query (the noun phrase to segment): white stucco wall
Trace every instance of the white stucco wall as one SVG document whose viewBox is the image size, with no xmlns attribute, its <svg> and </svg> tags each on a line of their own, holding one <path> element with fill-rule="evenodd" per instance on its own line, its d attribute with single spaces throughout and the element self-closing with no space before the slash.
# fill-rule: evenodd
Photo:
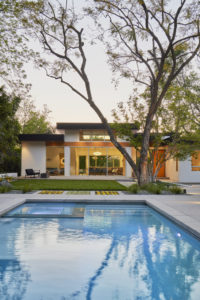
<svg viewBox="0 0 200 300">
<path fill-rule="evenodd" d="M 185 183 L 183 182 L 192 183 L 200 183 L 200 171 L 192 171 L 191 162 L 191 158 L 189 157 L 188 159 L 184 161 L 180 161 L 179 164 L 179 181 Z"/>
<path fill-rule="evenodd" d="M 132 169 L 128 162 L 126 160 L 125 162 L 125 176 L 127 177 L 131 177 L 132 175 Z M 131 147 L 126 147 L 126 150 L 131 157 L 132 155 L 132 151 Z"/>
<path fill-rule="evenodd" d="M 65 142 L 78 142 L 79 140 L 79 130 L 66 130 L 65 133 Z"/>
<path fill-rule="evenodd" d="M 179 181 L 179 161 L 178 164 L 178 170 L 176 170 L 176 159 L 169 159 L 171 160 L 167 160 L 165 164 L 165 176 L 169 178 L 170 180 L 175 181 Z"/>
<path fill-rule="evenodd" d="M 70 147 L 64 147 L 64 158 L 65 162 L 64 173 L 65 176 L 70 176 Z"/>
<path fill-rule="evenodd" d="M 45 142 L 22 142 L 21 162 L 21 175 L 24 176 L 25 174 L 25 169 L 29 169 L 31 168 L 35 170 L 40 170 L 41 174 L 42 173 L 46 172 L 46 146 Z"/>
</svg>

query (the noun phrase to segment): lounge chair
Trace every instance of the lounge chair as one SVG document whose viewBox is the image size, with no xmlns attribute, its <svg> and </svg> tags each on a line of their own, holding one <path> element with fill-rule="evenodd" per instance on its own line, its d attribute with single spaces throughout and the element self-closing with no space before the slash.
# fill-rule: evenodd
<svg viewBox="0 0 200 300">
<path fill-rule="evenodd" d="M 26 174 L 25 177 L 29 176 L 30 177 L 34 177 L 35 179 L 35 176 L 39 177 L 40 175 L 40 170 L 26 169 L 25 170 Z"/>
</svg>

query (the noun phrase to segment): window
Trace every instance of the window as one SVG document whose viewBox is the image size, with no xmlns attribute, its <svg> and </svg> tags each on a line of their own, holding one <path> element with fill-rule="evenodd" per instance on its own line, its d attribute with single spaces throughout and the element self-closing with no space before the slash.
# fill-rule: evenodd
<svg viewBox="0 0 200 300">
<path fill-rule="evenodd" d="M 196 153 L 192 156 L 191 163 L 192 167 L 192 171 L 200 171 L 200 151 L 196 151 Z"/>
<path fill-rule="evenodd" d="M 91 131 L 81 131 L 80 134 L 80 141 L 110 141 L 110 138 L 106 131 L 98 130 L 94 131 L 90 130 Z"/>
</svg>

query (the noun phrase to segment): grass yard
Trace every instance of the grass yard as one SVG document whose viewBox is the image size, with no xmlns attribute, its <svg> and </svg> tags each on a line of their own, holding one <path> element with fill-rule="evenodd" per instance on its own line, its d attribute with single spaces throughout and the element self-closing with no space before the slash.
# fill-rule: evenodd
<svg viewBox="0 0 200 300">
<path fill-rule="evenodd" d="M 39 179 L 20 179 L 22 180 L 17 180 L 13 182 L 12 183 L 13 189 L 20 190 L 24 190 L 28 188 L 30 190 L 83 190 L 114 190 L 112 191 L 121 190 L 126 190 L 126 187 L 113 180 L 67 180 Z"/>
</svg>

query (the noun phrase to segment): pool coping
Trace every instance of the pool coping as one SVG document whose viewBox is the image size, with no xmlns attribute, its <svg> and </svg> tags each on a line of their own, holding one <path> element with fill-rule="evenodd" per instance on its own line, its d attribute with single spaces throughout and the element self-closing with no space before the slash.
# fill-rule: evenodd
<svg viewBox="0 0 200 300">
<path fill-rule="evenodd" d="M 39 195 L 35 193 L 33 194 L 24 195 L 16 194 L 12 194 L 12 197 L 6 195 L 0 195 L 0 217 L 18 206 L 27 202 L 77 202 L 81 203 L 116 204 L 145 204 L 154 209 L 158 212 L 172 221 L 187 231 L 198 239 L 200 239 L 200 220 L 193 219 L 189 212 L 185 213 L 172 207 L 173 202 L 169 199 L 169 195 L 162 196 L 158 197 L 154 195 L 122 195 L 122 194 L 110 196 L 111 195 L 66 195 Z M 184 199 L 191 200 L 199 201 L 200 205 L 200 201 L 199 197 L 193 195 L 189 197 L 186 194 Z M 170 205 L 168 205 L 161 200 L 165 199 L 166 202 L 168 197 Z M 178 195 L 173 198 L 176 199 L 181 199 Z M 200 213 L 200 207 L 199 210 Z"/>
</svg>

